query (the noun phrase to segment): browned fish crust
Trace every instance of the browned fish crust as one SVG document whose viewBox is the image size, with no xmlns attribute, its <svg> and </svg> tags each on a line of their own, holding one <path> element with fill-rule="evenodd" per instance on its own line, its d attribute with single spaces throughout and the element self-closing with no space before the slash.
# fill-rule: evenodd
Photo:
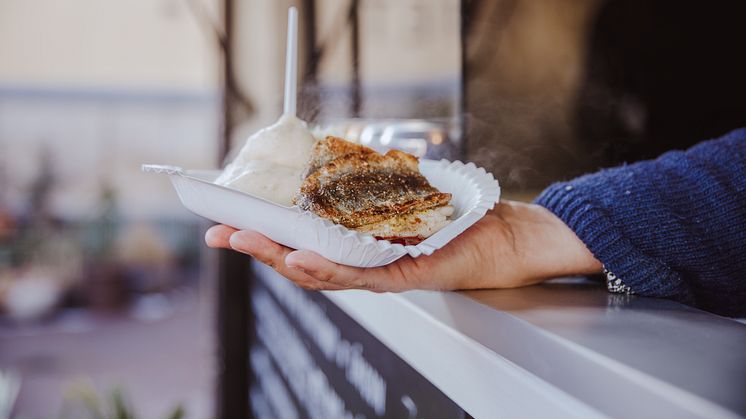
<svg viewBox="0 0 746 419">
<path fill-rule="evenodd" d="M 356 145 L 334 137 L 328 137 L 315 145 L 308 176 L 304 181 L 294 202 L 302 209 L 313 212 L 318 215 L 350 228 L 378 222 L 403 214 L 439 207 L 448 204 L 451 198 L 451 194 L 439 192 L 436 188 L 432 187 L 424 176 L 419 173 L 417 158 L 401 151 L 392 150 L 383 156 L 368 148 Z"/>
<path fill-rule="evenodd" d="M 366 155 L 377 154 L 376 150 L 357 144 L 353 143 L 337 137 L 331 136 L 327 136 L 324 140 L 318 141 L 314 144 L 311 154 L 311 158 L 307 169 L 303 176 L 305 178 L 320 168 L 324 166 L 333 160 L 348 155 L 355 154 Z"/>
</svg>

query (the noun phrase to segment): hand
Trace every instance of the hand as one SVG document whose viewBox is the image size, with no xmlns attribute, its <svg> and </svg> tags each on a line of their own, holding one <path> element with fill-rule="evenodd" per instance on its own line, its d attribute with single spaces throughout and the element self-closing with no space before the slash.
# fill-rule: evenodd
<svg viewBox="0 0 746 419">
<path fill-rule="evenodd" d="M 413 289 L 445 290 L 517 287 L 537 283 L 553 277 L 580 274 L 601 273 L 601 264 L 567 226 L 560 219 L 544 208 L 536 205 L 508 201 L 499 204 L 482 219 L 448 244 L 431 255 L 414 258 L 406 256 L 389 265 L 375 268 L 355 268 L 334 263 L 311 251 L 290 249 L 274 242 L 257 232 L 241 231 L 222 225 L 211 227 L 206 234 L 206 241 L 209 247 L 231 249 L 251 255 L 302 287 L 317 290 L 363 289 L 377 292 L 402 291 Z"/>
</svg>

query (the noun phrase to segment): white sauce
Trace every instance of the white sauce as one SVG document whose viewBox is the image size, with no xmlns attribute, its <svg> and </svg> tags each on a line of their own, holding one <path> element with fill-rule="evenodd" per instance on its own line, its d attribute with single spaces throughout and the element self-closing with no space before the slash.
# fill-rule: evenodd
<svg viewBox="0 0 746 419">
<path fill-rule="evenodd" d="M 292 116 L 283 116 L 274 124 L 261 130 L 250 136 L 236 158 L 228 165 L 220 176 L 216 179 L 215 183 L 272 201 L 289 207 L 302 182 L 301 176 L 309 159 L 311 150 L 315 141 L 302 120 Z"/>
</svg>

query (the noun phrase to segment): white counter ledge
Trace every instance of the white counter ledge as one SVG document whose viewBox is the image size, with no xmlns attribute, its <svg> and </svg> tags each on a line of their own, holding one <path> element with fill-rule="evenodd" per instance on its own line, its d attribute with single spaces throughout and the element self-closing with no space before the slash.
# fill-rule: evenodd
<svg viewBox="0 0 746 419">
<path fill-rule="evenodd" d="M 450 293 L 416 291 L 399 294 L 377 294 L 361 291 L 325 292 L 326 296 L 474 417 L 673 417 L 731 418 L 746 415 L 746 325 L 665 300 L 608 294 L 600 285 L 570 280 L 562 280 L 527 288 Z"/>
<path fill-rule="evenodd" d="M 322 292 L 324 296 L 466 412 L 476 418 L 530 417 L 575 417 L 729 418 L 746 417 L 746 325 L 670 301 L 607 293 L 602 285 L 580 280 L 564 279 L 522 289 L 461 292 L 415 292 L 377 294 L 365 291 Z M 257 274 L 276 291 L 287 290 L 288 282 L 267 267 L 256 265 Z M 306 309 L 299 306 L 290 311 L 303 316 Z M 284 303 L 295 305 L 291 299 Z"/>
</svg>

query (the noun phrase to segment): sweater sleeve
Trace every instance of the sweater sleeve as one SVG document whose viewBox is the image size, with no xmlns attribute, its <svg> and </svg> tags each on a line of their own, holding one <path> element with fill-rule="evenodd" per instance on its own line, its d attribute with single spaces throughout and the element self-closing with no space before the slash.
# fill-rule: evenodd
<svg viewBox="0 0 746 419">
<path fill-rule="evenodd" d="M 535 201 L 550 210 L 567 224 L 603 264 L 638 295 L 670 298 L 724 314 L 743 314 L 746 309 L 746 127 L 732 132 L 719 139 L 704 142 L 686 151 L 669 152 L 656 159 L 604 170 L 569 181 L 552 184 Z"/>
</svg>

